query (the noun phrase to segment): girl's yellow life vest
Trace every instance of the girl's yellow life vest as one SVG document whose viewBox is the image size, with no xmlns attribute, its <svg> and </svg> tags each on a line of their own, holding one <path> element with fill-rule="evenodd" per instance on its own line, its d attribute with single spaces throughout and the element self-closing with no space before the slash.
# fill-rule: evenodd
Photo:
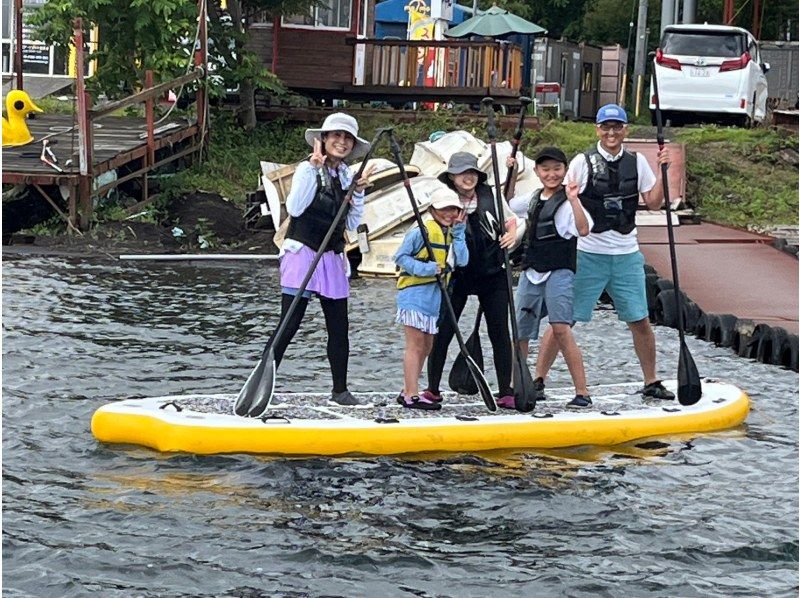
<svg viewBox="0 0 800 598">
<path fill-rule="evenodd" d="M 440 224 L 433 219 L 425 220 L 425 225 L 430 243 L 434 253 L 434 258 L 437 264 L 441 267 L 445 277 L 444 280 L 445 284 L 449 283 L 450 269 L 447 263 L 448 252 L 453 240 L 451 229 L 447 226 L 447 234 L 445 235 Z M 431 283 L 436 281 L 436 276 L 431 276 L 423 277 L 419 276 L 415 276 L 401 270 L 397 284 L 397 288 L 402 289 L 411 286 Z M 428 261 L 429 254 L 425 245 L 414 255 L 415 259 L 422 261 Z"/>
</svg>

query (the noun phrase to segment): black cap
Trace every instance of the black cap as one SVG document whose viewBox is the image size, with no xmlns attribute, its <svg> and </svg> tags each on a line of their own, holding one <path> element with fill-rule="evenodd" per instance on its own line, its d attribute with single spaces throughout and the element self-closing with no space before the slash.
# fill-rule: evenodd
<svg viewBox="0 0 800 598">
<path fill-rule="evenodd" d="M 568 165 L 568 161 L 563 151 L 555 147 L 549 146 L 541 149 L 536 155 L 534 159 L 535 163 L 538 164 L 543 161 L 549 159 L 555 160 L 561 162 L 565 165 Z"/>
</svg>

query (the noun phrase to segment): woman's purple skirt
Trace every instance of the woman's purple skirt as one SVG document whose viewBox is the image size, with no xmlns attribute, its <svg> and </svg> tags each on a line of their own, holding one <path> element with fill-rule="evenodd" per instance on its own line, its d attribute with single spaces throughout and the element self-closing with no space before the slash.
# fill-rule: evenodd
<svg viewBox="0 0 800 598">
<path fill-rule="evenodd" d="M 326 251 L 322 256 L 305 290 L 330 299 L 341 299 L 349 297 L 349 284 L 347 273 L 346 257 L 343 253 L 337 254 L 332 251 Z M 287 251 L 282 257 L 280 261 L 281 286 L 286 290 L 292 289 L 296 291 L 300 286 L 308 271 L 316 252 L 307 246 L 303 246 L 296 252 Z"/>
</svg>

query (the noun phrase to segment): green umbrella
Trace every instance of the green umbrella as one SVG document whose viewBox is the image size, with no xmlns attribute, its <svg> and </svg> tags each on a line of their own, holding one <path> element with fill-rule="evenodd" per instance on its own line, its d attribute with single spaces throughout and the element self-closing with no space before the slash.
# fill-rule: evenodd
<svg viewBox="0 0 800 598">
<path fill-rule="evenodd" d="M 464 37 L 470 35 L 493 37 L 514 33 L 521 34 L 545 34 L 547 30 L 535 24 L 494 5 L 482 14 L 474 16 L 449 30 L 444 34 L 450 37 Z"/>
</svg>

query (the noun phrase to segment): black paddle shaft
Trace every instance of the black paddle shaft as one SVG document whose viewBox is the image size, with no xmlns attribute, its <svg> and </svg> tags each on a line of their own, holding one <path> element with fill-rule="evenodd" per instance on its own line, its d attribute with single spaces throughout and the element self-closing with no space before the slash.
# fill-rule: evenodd
<svg viewBox="0 0 800 598">
<path fill-rule="evenodd" d="M 481 101 L 487 109 L 487 131 L 489 138 L 491 152 L 493 172 L 495 183 L 495 207 L 501 234 L 506 233 L 505 220 L 499 180 L 499 168 L 496 147 L 496 134 L 495 117 L 492 98 L 486 97 Z M 512 272 L 508 251 L 504 247 L 503 252 L 509 298 L 509 306 L 511 313 L 511 323 L 514 354 L 518 351 L 519 336 L 514 302 Z"/>
<path fill-rule="evenodd" d="M 668 179 L 668 164 L 660 163 L 665 209 L 666 213 L 669 250 L 674 288 L 674 296 L 677 313 L 677 322 L 680 345 L 680 349 L 678 373 L 678 400 L 683 405 L 692 405 L 700 399 L 702 393 L 700 381 L 696 366 L 686 343 L 684 331 L 685 326 L 682 295 L 680 289 L 670 198 Z M 653 77 L 653 91 L 657 131 L 657 142 L 661 152 L 665 146 L 662 119 L 657 82 L 657 75 L 654 68 Z"/>
<path fill-rule="evenodd" d="M 416 223 L 420 231 L 424 245 L 430 257 L 434 256 L 434 252 L 427 234 L 427 230 L 424 223 L 410 184 L 409 178 L 405 169 L 399 145 L 393 133 L 389 131 L 390 148 L 402 178 L 413 210 Z M 468 361 L 472 361 L 458 325 L 458 319 L 455 313 L 444 279 L 438 272 L 435 276 L 440 289 L 450 319 L 453 325 L 454 331 L 461 353 Z M 497 409 L 487 383 L 480 370 L 476 371 L 477 366 L 470 368 L 486 405 L 489 410 L 493 412 Z"/>
<path fill-rule="evenodd" d="M 519 99 L 521 104 L 518 123 L 512 139 L 512 150 L 510 156 L 515 159 L 519 147 L 524 128 L 526 114 L 528 106 L 532 103 L 532 99 L 522 95 Z M 514 167 L 512 166 L 508 168 L 507 176 L 503 192 L 506 199 L 507 200 L 513 174 Z"/>
</svg>

